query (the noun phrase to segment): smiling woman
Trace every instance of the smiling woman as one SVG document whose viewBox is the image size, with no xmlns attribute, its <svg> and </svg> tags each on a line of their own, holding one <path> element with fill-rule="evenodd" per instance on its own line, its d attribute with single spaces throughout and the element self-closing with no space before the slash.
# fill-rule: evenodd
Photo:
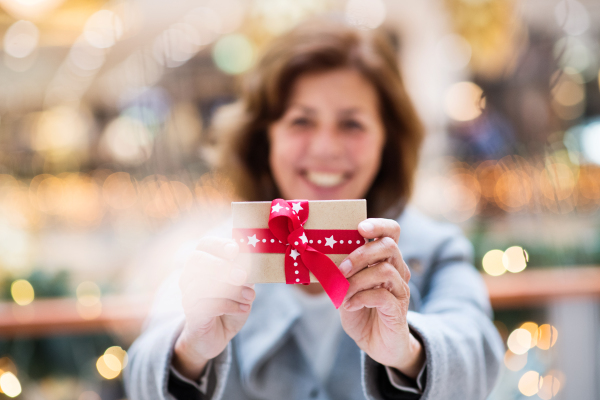
<svg viewBox="0 0 600 400">
<path fill-rule="evenodd" d="M 377 95 L 372 85 L 356 71 L 351 69 L 340 69 L 329 72 L 315 73 L 299 77 L 292 89 L 289 107 L 281 118 L 269 127 L 269 140 L 271 147 L 269 164 L 278 187 L 285 198 L 293 199 L 307 196 L 309 200 L 344 199 L 361 198 L 367 191 L 379 169 L 380 155 L 384 144 L 385 136 L 378 109 Z"/>
<path fill-rule="evenodd" d="M 359 246 L 339 264 L 340 277 L 347 289 L 342 300 L 332 305 L 319 281 L 306 285 L 255 285 L 248 283 L 248 273 L 238 255 L 241 243 L 231 237 L 231 226 L 202 238 L 181 269 L 164 287 L 157 305 L 179 300 L 182 306 L 170 313 L 155 311 L 147 328 L 130 350 L 131 360 L 126 377 L 130 398 L 141 399 L 303 399 L 311 398 L 355 400 L 444 399 L 483 400 L 491 390 L 504 349 L 490 317 L 489 301 L 481 278 L 473 266 L 471 245 L 456 228 L 430 220 L 406 205 L 413 183 L 423 131 L 403 86 L 392 45 L 381 32 L 361 31 L 333 21 L 315 21 L 300 25 L 274 41 L 247 77 L 240 101 L 226 108 L 214 128 L 220 143 L 220 168 L 229 175 L 242 199 L 271 201 L 275 198 L 325 200 L 366 198 L 370 218 L 358 223 Z M 412 280 L 408 264 L 419 265 Z M 332 236 L 325 239 L 332 248 L 336 242 Z M 254 245 L 259 239 L 248 236 Z"/>
<path fill-rule="evenodd" d="M 277 197 L 319 199 L 367 198 L 369 217 L 398 216 L 410 196 L 418 160 L 418 152 L 423 136 L 423 128 L 405 89 L 390 40 L 380 31 L 359 31 L 340 23 L 317 21 L 307 22 L 278 39 L 245 79 L 239 101 L 225 108 L 215 117 L 214 132 L 219 142 L 220 157 L 217 165 L 234 183 L 240 197 L 252 201 L 269 201 Z"/>
</svg>

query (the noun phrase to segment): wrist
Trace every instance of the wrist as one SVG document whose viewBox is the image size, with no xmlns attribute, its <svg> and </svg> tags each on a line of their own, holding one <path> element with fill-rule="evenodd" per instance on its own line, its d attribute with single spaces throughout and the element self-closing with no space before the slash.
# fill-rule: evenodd
<svg viewBox="0 0 600 400">
<path fill-rule="evenodd" d="M 209 359 L 198 354 L 194 351 L 186 337 L 185 333 L 183 332 L 178 338 L 175 344 L 171 364 L 181 375 L 193 381 L 198 381 L 208 363 Z"/>
<path fill-rule="evenodd" d="M 394 365 L 390 365 L 390 367 L 395 368 L 403 374 L 412 379 L 416 379 L 423 366 L 425 363 L 425 352 L 423 346 L 419 340 L 414 337 L 411 332 L 409 339 L 407 355 L 402 361 Z"/>
</svg>

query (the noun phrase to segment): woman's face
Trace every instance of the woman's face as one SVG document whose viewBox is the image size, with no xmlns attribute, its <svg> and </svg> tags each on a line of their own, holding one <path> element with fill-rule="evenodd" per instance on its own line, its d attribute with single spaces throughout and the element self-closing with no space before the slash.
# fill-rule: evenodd
<svg viewBox="0 0 600 400">
<path fill-rule="evenodd" d="M 313 73 L 300 76 L 293 86 L 288 107 L 283 116 L 269 127 L 270 152 L 269 161 L 275 182 L 284 198 L 315 200 L 364 198 L 379 170 L 385 136 L 383 124 L 381 120 L 377 93 L 373 85 L 358 72 L 350 69 L 340 69 L 321 73 Z"/>
</svg>

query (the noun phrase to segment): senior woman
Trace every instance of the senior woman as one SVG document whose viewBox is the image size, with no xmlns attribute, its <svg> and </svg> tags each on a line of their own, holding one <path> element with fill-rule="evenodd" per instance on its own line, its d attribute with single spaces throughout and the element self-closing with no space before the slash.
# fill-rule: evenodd
<svg viewBox="0 0 600 400">
<path fill-rule="evenodd" d="M 383 33 L 356 30 L 335 21 L 314 21 L 302 24 L 274 41 L 245 79 L 240 100 L 228 109 L 226 120 L 215 128 L 221 143 L 220 167 L 234 182 L 241 199 L 266 202 L 276 198 L 317 200 L 366 198 L 370 218 L 358 224 L 359 233 L 369 241 L 349 255 L 339 266 L 350 285 L 343 304 L 337 311 L 318 283 L 307 285 L 248 285 L 246 270 L 235 262 L 239 249 L 228 225 L 201 240 L 177 278 L 166 282 L 156 301 L 157 307 L 146 328 L 129 351 L 130 361 L 125 378 L 130 399 L 382 399 L 485 399 L 496 380 L 504 347 L 491 321 L 489 300 L 483 282 L 472 264 L 472 247 L 456 227 L 430 220 L 407 205 L 413 182 L 423 130 L 402 82 L 393 48 Z M 180 307 L 164 307 L 175 299 Z"/>
</svg>

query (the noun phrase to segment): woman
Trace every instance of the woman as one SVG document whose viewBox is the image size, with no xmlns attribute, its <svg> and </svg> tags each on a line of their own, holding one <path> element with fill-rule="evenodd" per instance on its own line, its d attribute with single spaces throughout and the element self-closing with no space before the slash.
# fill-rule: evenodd
<svg viewBox="0 0 600 400">
<path fill-rule="evenodd" d="M 393 49 L 382 33 L 358 31 L 333 21 L 306 22 L 275 41 L 246 79 L 240 101 L 228 110 L 226 123 L 221 125 L 221 168 L 233 179 L 240 194 L 246 200 L 367 198 L 369 218 L 358 225 L 360 235 L 372 240 L 351 253 L 339 266 L 351 285 L 342 306 L 336 311 L 320 285 L 247 285 L 247 272 L 234 262 L 239 249 L 226 226 L 222 235 L 203 238 L 175 282 L 167 283 L 156 304 L 176 298 L 183 304 L 177 311 L 155 312 L 148 326 L 129 351 L 130 361 L 127 373 L 127 388 L 132 399 L 194 398 L 217 399 L 485 399 L 496 379 L 504 347 L 490 319 L 491 310 L 484 286 L 472 263 L 471 246 L 456 228 L 431 221 L 406 205 L 412 186 L 423 131 L 402 83 Z"/>
</svg>

